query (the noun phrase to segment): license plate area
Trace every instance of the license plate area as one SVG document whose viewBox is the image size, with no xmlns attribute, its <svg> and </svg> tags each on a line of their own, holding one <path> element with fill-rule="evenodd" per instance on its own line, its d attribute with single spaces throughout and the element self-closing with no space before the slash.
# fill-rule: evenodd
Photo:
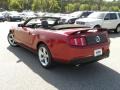
<svg viewBox="0 0 120 90">
<path fill-rule="evenodd" d="M 98 56 L 102 55 L 102 49 L 97 49 L 95 50 L 94 51 L 94 55 L 95 57 Z"/>
</svg>

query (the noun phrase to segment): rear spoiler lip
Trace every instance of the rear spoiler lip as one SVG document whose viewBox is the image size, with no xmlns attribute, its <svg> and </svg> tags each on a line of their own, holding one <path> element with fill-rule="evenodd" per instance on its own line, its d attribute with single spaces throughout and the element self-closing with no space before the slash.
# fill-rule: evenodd
<svg viewBox="0 0 120 90">
<path fill-rule="evenodd" d="M 99 32 L 108 31 L 108 29 L 104 28 L 95 29 L 91 28 L 87 29 L 79 30 L 72 32 L 66 32 L 66 34 L 71 35 L 76 34 L 74 33 L 80 32 L 81 33 L 86 32 L 90 30 L 97 30 L 98 32 L 101 31 Z"/>
</svg>

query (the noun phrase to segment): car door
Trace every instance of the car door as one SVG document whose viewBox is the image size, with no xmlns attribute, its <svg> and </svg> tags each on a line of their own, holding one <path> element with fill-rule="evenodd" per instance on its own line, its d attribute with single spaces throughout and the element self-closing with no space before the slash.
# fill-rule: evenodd
<svg viewBox="0 0 120 90">
<path fill-rule="evenodd" d="M 117 21 L 117 17 L 116 13 L 110 13 L 106 14 L 106 15 L 104 19 L 102 27 L 104 28 L 111 29 L 115 29 L 116 27 Z"/>
<path fill-rule="evenodd" d="M 35 35 L 34 33 L 33 35 L 33 32 L 34 30 L 30 28 L 26 27 L 21 27 L 23 28 L 19 28 L 19 29 L 15 31 L 15 38 L 17 41 L 18 42 L 27 46 L 31 47 L 32 46 Z"/>
<path fill-rule="evenodd" d="M 22 29 L 24 30 L 22 31 L 23 33 L 23 37 L 25 38 L 22 38 L 22 42 L 26 45 L 30 47 L 33 45 L 34 40 L 35 36 L 34 31 L 36 29 L 30 28 L 26 28 L 28 27 Z"/>
<path fill-rule="evenodd" d="M 17 40 L 17 42 L 21 43 L 29 47 L 31 47 L 33 45 L 35 36 L 35 29 L 32 25 L 34 24 L 33 20 L 31 20 L 22 27 L 18 27 L 18 28 L 15 33 L 15 37 Z"/>
</svg>

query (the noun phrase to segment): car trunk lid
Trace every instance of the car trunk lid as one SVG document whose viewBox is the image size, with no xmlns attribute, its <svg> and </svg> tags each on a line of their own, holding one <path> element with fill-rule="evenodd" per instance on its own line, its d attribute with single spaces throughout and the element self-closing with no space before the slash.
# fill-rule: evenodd
<svg viewBox="0 0 120 90">
<path fill-rule="evenodd" d="M 94 45 L 103 43 L 108 42 L 109 42 L 108 34 L 106 30 L 107 29 L 92 29 L 88 28 L 90 29 L 86 28 L 88 29 L 81 29 L 75 30 L 71 31 L 73 30 L 64 31 L 64 33 L 68 35 L 69 41 L 71 45 L 79 46 Z"/>
</svg>

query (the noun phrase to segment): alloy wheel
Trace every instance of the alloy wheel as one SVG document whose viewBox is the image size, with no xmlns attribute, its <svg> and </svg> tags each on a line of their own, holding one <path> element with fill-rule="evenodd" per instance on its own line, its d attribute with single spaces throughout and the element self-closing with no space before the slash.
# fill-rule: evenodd
<svg viewBox="0 0 120 90">
<path fill-rule="evenodd" d="M 49 52 L 45 46 L 40 46 L 38 50 L 38 52 L 39 60 L 42 66 L 45 67 L 49 66 L 50 65 L 50 61 L 51 57 L 50 58 Z"/>
<path fill-rule="evenodd" d="M 9 33 L 8 36 L 8 41 L 10 44 L 10 45 L 14 47 L 18 45 L 17 44 L 14 38 L 14 35 L 11 33 Z"/>
</svg>

